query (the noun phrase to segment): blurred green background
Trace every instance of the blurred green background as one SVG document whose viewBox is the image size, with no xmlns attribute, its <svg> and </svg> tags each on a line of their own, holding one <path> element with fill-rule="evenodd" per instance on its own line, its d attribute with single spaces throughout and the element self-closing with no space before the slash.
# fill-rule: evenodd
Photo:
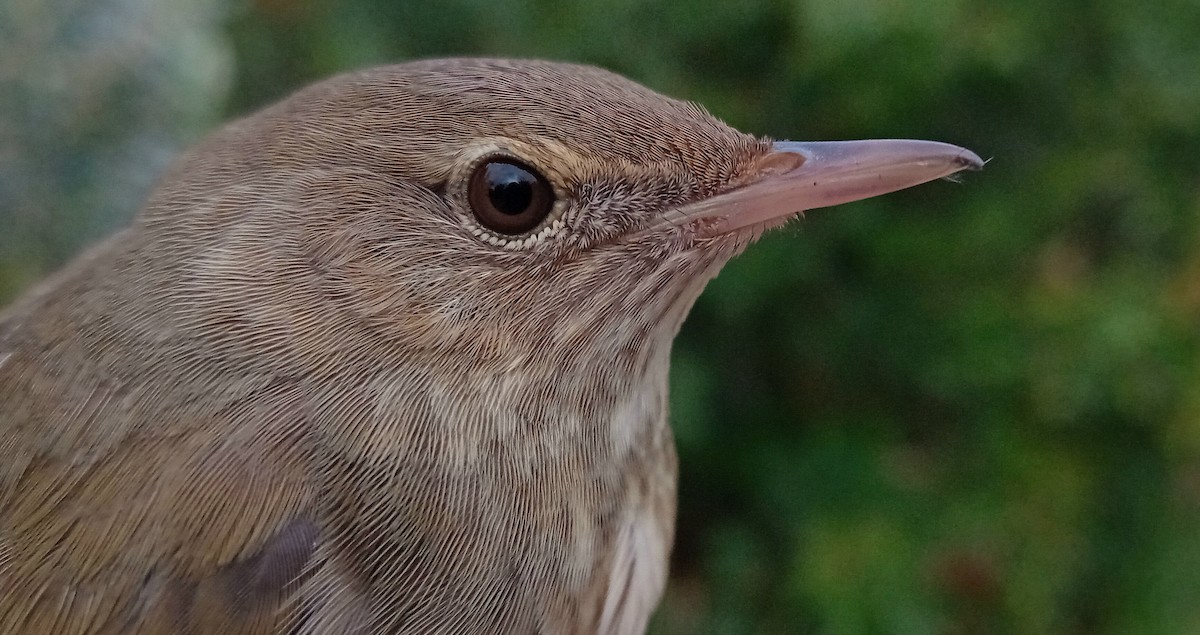
<svg viewBox="0 0 1200 635">
<path fill-rule="evenodd" d="M 695 100 L 743 131 L 801 140 L 882 137 L 931 138 L 965 145 L 992 159 L 985 172 L 831 210 L 820 210 L 761 241 L 711 284 L 684 328 L 674 352 L 672 414 L 682 461 L 679 526 L 670 587 L 652 628 L 657 633 L 1200 633 L 1200 2 L 1167 0 L 1142 6 L 1125 0 L 929 0 L 907 3 L 860 0 L 705 0 L 671 5 L 634 2 L 457 0 L 443 2 L 228 0 L 0 0 L 0 303 L 128 219 L 173 155 L 221 122 L 337 71 L 419 57 L 473 54 L 544 57 L 598 63 L 673 96 Z"/>
</svg>

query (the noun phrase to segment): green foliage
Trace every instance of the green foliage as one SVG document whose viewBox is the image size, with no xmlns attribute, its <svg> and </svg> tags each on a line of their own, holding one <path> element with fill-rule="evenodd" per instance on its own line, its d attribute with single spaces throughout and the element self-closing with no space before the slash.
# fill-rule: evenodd
<svg viewBox="0 0 1200 635">
<path fill-rule="evenodd" d="M 195 63 L 213 69 L 230 53 L 237 64 L 227 114 L 244 112 L 340 69 L 417 57 L 476 54 L 548 57 L 598 63 L 677 97 L 694 99 L 741 129 L 783 138 L 915 137 L 957 142 L 993 159 L 983 173 L 830 210 L 819 210 L 764 239 L 711 284 L 681 334 L 674 356 L 673 415 L 682 461 L 681 508 L 671 587 L 653 628 L 659 633 L 1200 633 L 1200 223 L 1200 4 L 1187 0 L 1140 5 L 1117 0 L 875 2 L 871 0 L 640 2 L 453 0 L 438 2 L 259 0 L 203 34 L 232 48 L 210 51 Z M 126 123 L 131 95 L 170 90 L 178 103 L 202 103 L 168 135 L 174 145 L 196 121 L 216 122 L 221 90 L 186 97 L 171 69 L 108 79 L 121 98 L 80 97 L 115 124 L 82 138 L 0 100 L 0 128 L 42 126 L 56 146 L 6 143 L 0 157 L 0 218 L 28 228 L 30 200 L 42 200 L 55 223 L 33 242 L 1 243 L 0 294 L 56 262 L 95 227 L 88 196 L 25 198 L 17 211 L 10 196 L 29 172 L 71 188 L 95 181 L 70 170 L 71 160 L 93 161 L 138 130 Z M 56 44 L 9 73 L 23 94 L 43 94 L 44 70 L 61 51 Z M 0 0 L 4 16 L 21 15 L 20 0 Z M 23 32 L 1 19 L 0 38 Z M 150 108 L 160 123 L 171 106 Z M 173 30 L 150 30 L 166 43 Z"/>
</svg>

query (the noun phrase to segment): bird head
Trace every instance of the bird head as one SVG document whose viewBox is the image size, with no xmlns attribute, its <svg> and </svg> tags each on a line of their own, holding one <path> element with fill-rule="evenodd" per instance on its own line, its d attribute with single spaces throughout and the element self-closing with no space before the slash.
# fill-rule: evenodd
<svg viewBox="0 0 1200 635">
<path fill-rule="evenodd" d="M 784 223 L 798 212 L 880 194 L 980 166 L 978 156 L 952 145 L 913 141 L 872 141 L 810 144 L 776 141 L 735 131 L 693 103 L 670 99 L 607 71 L 587 66 L 529 61 L 454 59 L 411 63 L 346 74 L 309 87 L 279 104 L 227 127 L 179 163 L 140 220 L 159 248 L 182 262 L 191 307 L 226 324 L 214 332 L 231 335 L 240 323 L 257 335 L 284 332 L 313 349 L 337 350 L 351 341 L 393 344 L 407 352 L 519 363 L 534 354 L 561 358 L 567 350 L 643 349 L 672 338 L 695 298 L 725 262 L 770 227 Z"/>
</svg>

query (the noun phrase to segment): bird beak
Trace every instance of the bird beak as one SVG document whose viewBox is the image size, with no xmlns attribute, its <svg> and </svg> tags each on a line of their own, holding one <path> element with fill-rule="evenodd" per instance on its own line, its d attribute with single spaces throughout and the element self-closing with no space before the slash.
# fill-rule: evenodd
<svg viewBox="0 0 1200 635">
<path fill-rule="evenodd" d="M 967 170 L 980 170 L 984 163 L 975 153 L 957 146 L 937 142 L 913 140 L 864 140 L 835 142 L 775 142 L 771 151 L 759 159 L 756 178 L 747 185 L 673 210 L 663 217 L 662 222 L 672 226 L 696 223 L 702 235 L 713 236 L 730 233 L 746 227 L 783 219 L 801 211 L 831 206 L 888 193 Z"/>
</svg>

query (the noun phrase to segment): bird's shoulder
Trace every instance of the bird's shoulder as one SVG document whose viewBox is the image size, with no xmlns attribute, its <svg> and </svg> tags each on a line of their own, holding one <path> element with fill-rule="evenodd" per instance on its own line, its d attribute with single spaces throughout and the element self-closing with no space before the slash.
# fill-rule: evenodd
<svg viewBox="0 0 1200 635">
<path fill-rule="evenodd" d="M 315 488 L 303 459 L 307 438 L 297 386 L 277 377 L 226 377 L 202 364 L 180 366 L 173 376 L 149 360 L 140 369 L 105 368 L 101 352 L 55 325 L 53 310 L 37 320 L 0 324 L 0 548 L 0 633 L 199 632 L 274 633 L 282 604 L 310 566 L 321 536 L 311 514 Z"/>
</svg>

